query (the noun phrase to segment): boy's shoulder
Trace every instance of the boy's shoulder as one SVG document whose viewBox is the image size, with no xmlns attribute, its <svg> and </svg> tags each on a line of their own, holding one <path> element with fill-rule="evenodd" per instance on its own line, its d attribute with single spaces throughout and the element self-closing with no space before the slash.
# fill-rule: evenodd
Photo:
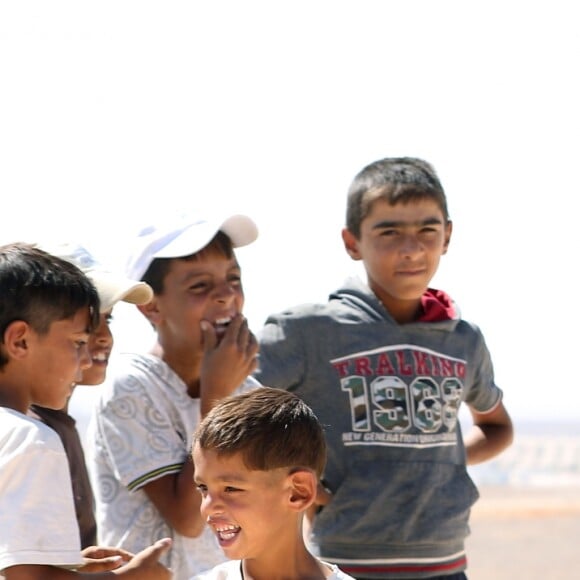
<svg viewBox="0 0 580 580">
<path fill-rule="evenodd" d="M 170 391 L 178 394 L 184 391 L 184 383 L 168 364 L 158 357 L 150 354 L 124 352 L 116 354 L 107 373 L 107 381 L 100 388 L 99 398 L 101 410 L 113 401 L 127 398 L 131 399 L 139 393 L 152 397 L 159 391 Z"/>
<path fill-rule="evenodd" d="M 41 421 L 23 414 L 10 408 L 0 407 L 0 444 L 1 454 L 5 457 L 13 453 L 20 452 L 25 448 L 39 447 L 44 451 L 53 451 L 64 452 L 61 441 L 56 432 Z"/>
<path fill-rule="evenodd" d="M 342 324 L 347 325 L 362 323 L 383 321 L 391 318 L 376 296 L 364 282 L 356 277 L 351 277 L 329 294 L 326 301 L 311 302 L 298 304 L 269 315 L 265 324 L 273 323 L 283 325 L 307 326 L 312 325 Z"/>
<path fill-rule="evenodd" d="M 178 377 L 169 365 L 159 357 L 152 354 L 145 353 L 123 352 L 115 354 L 115 358 L 112 362 L 108 371 L 108 379 L 107 383 L 102 390 L 106 390 L 107 387 L 115 389 L 129 381 L 137 381 L 147 384 L 156 377 L 166 381 L 178 380 Z"/>
</svg>

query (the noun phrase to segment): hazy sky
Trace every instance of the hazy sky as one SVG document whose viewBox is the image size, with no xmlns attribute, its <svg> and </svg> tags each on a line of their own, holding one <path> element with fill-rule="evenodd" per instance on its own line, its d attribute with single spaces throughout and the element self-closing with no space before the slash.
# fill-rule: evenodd
<svg viewBox="0 0 580 580">
<path fill-rule="evenodd" d="M 345 255 L 340 239 L 346 190 L 354 174 L 366 164 L 388 155 L 422 156 L 434 164 L 447 191 L 454 230 L 451 247 L 433 284 L 455 297 L 465 317 L 481 326 L 495 363 L 498 384 L 505 390 L 505 404 L 515 417 L 580 418 L 580 378 L 565 366 L 576 358 L 580 317 L 571 297 L 576 288 L 578 247 L 576 217 L 580 123 L 578 78 L 580 46 L 574 2 L 351 1 L 229 2 L 25 1 L 0 4 L 0 238 L 4 241 L 51 236 L 87 240 L 112 264 L 123 255 L 125 240 L 140 222 L 174 208 L 213 205 L 247 213 L 257 221 L 261 238 L 238 254 L 244 270 L 248 318 L 257 331 L 268 313 L 298 302 L 325 299 L 347 274 L 360 271 Z M 119 349 L 140 338 L 121 307 L 114 322 Z"/>
</svg>

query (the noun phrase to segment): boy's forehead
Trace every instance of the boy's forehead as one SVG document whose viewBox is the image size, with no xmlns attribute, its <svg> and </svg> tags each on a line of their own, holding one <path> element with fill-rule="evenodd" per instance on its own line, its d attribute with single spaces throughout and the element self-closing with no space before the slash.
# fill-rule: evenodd
<svg viewBox="0 0 580 580">
<path fill-rule="evenodd" d="M 82 334 L 89 333 L 90 331 L 91 316 L 89 306 L 80 308 L 72 317 L 54 321 L 50 324 L 49 332 L 70 332 L 76 334 Z"/>
<path fill-rule="evenodd" d="M 214 268 L 223 269 L 239 269 L 239 265 L 234 255 L 230 258 L 217 251 L 213 251 L 184 258 L 173 258 L 170 262 L 168 272 L 179 276 L 188 277 L 192 275 L 202 274 L 208 272 L 212 272 Z"/>
<path fill-rule="evenodd" d="M 245 465 L 241 453 L 221 454 L 214 449 L 205 449 L 197 441 L 193 447 L 193 459 L 195 466 L 195 472 L 205 477 L 209 476 L 222 480 L 241 480 L 245 479 L 245 474 L 250 471 Z"/>
<path fill-rule="evenodd" d="M 363 221 L 370 223 L 385 221 L 397 223 L 423 223 L 434 220 L 442 223 L 445 221 L 443 212 L 437 201 L 431 198 L 424 198 L 414 199 L 397 202 L 393 204 L 387 200 L 379 198 L 374 201 L 371 206 L 367 215 Z"/>
<path fill-rule="evenodd" d="M 224 454 L 211 449 L 203 449 L 197 441 L 193 447 L 193 458 L 196 476 L 206 481 L 211 480 L 221 482 L 251 482 L 262 485 L 269 485 L 277 484 L 288 472 L 288 468 L 276 468 L 265 470 L 251 469 L 246 465 L 241 451 Z"/>
</svg>

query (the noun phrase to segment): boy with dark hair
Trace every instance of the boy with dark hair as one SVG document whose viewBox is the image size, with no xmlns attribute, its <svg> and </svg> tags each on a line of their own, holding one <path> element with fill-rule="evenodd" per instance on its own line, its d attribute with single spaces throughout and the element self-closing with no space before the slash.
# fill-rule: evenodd
<svg viewBox="0 0 580 580">
<path fill-rule="evenodd" d="M 176 580 L 188 580 L 193 574 L 210 568 L 225 559 L 199 512 L 199 495 L 193 491 L 193 468 L 190 457 L 191 436 L 200 420 L 218 400 L 238 389 L 249 389 L 259 384 L 249 376 L 256 367 L 257 342 L 242 314 L 244 299 L 240 268 L 233 249 L 251 243 L 257 236 L 257 228 L 251 219 L 242 215 L 202 218 L 186 214 L 143 229 L 129 258 L 126 273 L 132 279 L 145 281 L 153 288 L 154 296 L 148 304 L 137 307 L 155 329 L 155 345 L 146 354 L 126 353 L 117 357 L 117 365 L 111 374 L 113 380 L 103 388 L 88 434 L 89 464 L 97 507 L 97 524 L 100 542 L 133 551 L 150 544 L 150 539 L 160 534 L 173 538 L 173 547 L 166 563 L 173 570 Z"/>
<path fill-rule="evenodd" d="M 121 576 L 138 580 L 170 579 L 170 572 L 157 561 L 170 545 L 170 540 L 163 540 L 133 557 L 128 552 L 94 547 L 81 552 L 67 459 L 59 436 L 46 425 L 25 415 L 32 403 L 51 409 L 63 408 L 82 371 L 91 365 L 87 347 L 90 332 L 99 322 L 99 298 L 93 285 L 76 266 L 26 244 L 11 244 L 0 247 L 0 511 L 2 518 L 0 529 L 0 576 L 8 580 L 65 580 L 82 576 L 97 579 Z M 83 558 L 106 559 L 91 562 Z"/>
<path fill-rule="evenodd" d="M 461 319 L 453 302 L 446 293 L 428 286 L 449 246 L 452 229 L 444 191 L 432 166 L 418 158 L 387 158 L 368 165 L 355 178 L 348 192 L 346 224 L 341 236 L 350 258 L 363 261 L 367 283 L 353 278 L 331 295 L 326 305 L 303 305 L 269 317 L 260 336 L 260 371 L 255 375 L 264 384 L 293 391 L 309 404 L 326 427 L 329 455 L 323 484 L 332 496 L 320 493 L 319 504 L 327 503 L 314 520 L 312 540 L 325 560 L 338 564 L 357 579 L 416 578 L 463 578 L 467 563 L 464 546 L 470 509 L 479 495 L 465 467 L 494 457 L 511 443 L 514 431 L 499 388 L 495 385 L 490 355 L 479 327 Z M 461 404 L 466 402 L 473 417 L 473 428 L 463 439 L 457 415 Z"/>
<path fill-rule="evenodd" d="M 336 567 L 321 561 L 309 552 L 304 542 L 302 527 L 304 514 L 315 501 L 318 481 L 323 471 L 326 455 L 324 432 L 312 410 L 296 395 L 277 389 L 261 387 L 252 391 L 229 397 L 217 404 L 201 423 L 193 437 L 193 460 L 195 467 L 195 481 L 202 497 L 201 512 L 214 532 L 224 552 L 232 560 L 196 577 L 200 580 L 242 580 L 247 577 L 256 580 L 274 580 L 288 578 L 295 580 L 346 580 L 350 578 Z"/>
<path fill-rule="evenodd" d="M 84 370 L 77 384 L 88 385 L 99 385 L 104 382 L 109 359 L 113 345 L 113 338 L 110 327 L 114 305 L 119 301 L 143 305 L 152 299 L 153 291 L 146 283 L 129 279 L 104 267 L 84 246 L 76 243 L 53 243 L 47 242 L 37 246 L 49 253 L 72 263 L 85 273 L 97 290 L 100 301 L 99 323 L 92 331 L 89 338 L 88 348 L 92 364 Z M 76 421 L 68 412 L 68 399 L 64 408 L 56 410 L 33 404 L 28 414 L 42 421 L 58 433 L 63 444 L 69 463 L 75 508 L 78 522 L 82 549 L 97 544 L 97 532 L 94 511 L 94 501 L 81 440 L 76 425 Z"/>
</svg>

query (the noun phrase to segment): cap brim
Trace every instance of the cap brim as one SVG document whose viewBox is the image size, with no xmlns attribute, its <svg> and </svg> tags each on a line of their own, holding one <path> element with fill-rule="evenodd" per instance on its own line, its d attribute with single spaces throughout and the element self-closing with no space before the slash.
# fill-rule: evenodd
<svg viewBox="0 0 580 580">
<path fill-rule="evenodd" d="M 144 282 L 138 282 L 104 271 L 88 271 L 87 275 L 94 285 L 97 290 L 100 299 L 102 312 L 110 310 L 117 302 L 122 301 L 138 305 L 147 303 L 151 301 L 153 297 L 153 291 L 151 287 Z"/>
</svg>

